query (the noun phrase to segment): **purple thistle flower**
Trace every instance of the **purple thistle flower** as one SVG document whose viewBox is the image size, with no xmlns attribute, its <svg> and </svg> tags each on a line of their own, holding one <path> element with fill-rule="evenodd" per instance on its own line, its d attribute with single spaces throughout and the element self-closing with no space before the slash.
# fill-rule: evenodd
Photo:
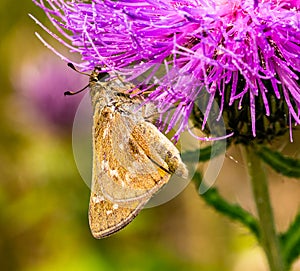
<svg viewBox="0 0 300 271">
<path fill-rule="evenodd" d="M 206 96 L 207 101 L 200 128 L 204 129 L 212 110 L 214 100 L 218 101 L 220 109 L 216 117 L 217 122 L 222 116 L 224 111 L 236 105 L 239 111 L 248 110 L 252 137 L 257 137 L 257 122 L 261 114 L 272 120 L 274 113 L 274 99 L 283 103 L 282 108 L 288 108 L 282 113 L 287 120 L 282 126 L 289 126 L 291 132 L 293 124 L 300 124 L 300 23 L 299 0 L 271 0 L 267 1 L 243 0 L 228 1 L 224 0 L 145 0 L 141 1 L 133 0 L 108 1 L 110 0 L 76 1 L 48 0 L 46 1 L 33 1 L 47 13 L 52 22 L 65 39 L 63 40 L 45 28 L 36 20 L 42 27 L 71 50 L 82 55 L 82 62 L 76 65 L 83 70 L 90 70 L 97 66 L 106 66 L 108 70 L 127 76 L 128 80 L 138 79 L 140 75 L 145 75 L 140 87 L 142 91 L 155 87 L 146 101 L 154 101 L 165 116 L 163 126 L 167 132 L 178 124 L 175 140 L 187 126 L 189 117 L 193 110 L 195 100 Z M 172 115 L 168 113 L 175 103 L 177 107 Z M 229 124 L 228 130 L 237 133 L 239 129 L 233 129 Z M 257 108 L 260 104 L 264 108 Z M 151 85 L 146 88 L 142 86 Z"/>
<path fill-rule="evenodd" d="M 67 90 L 77 90 L 79 86 L 84 86 L 86 82 L 83 77 L 75 73 L 68 72 L 69 69 L 65 63 L 60 61 L 52 55 L 46 54 L 41 54 L 29 62 L 24 62 L 15 69 L 12 75 L 12 82 L 18 94 L 23 96 L 28 103 L 29 110 L 33 115 L 41 120 L 46 127 L 54 128 L 55 132 L 69 132 L 73 125 L 75 114 L 83 95 L 77 95 L 73 98 L 69 97 L 64 97 L 64 92 Z M 16 81 L 16 72 L 18 74 L 18 78 Z"/>
</svg>

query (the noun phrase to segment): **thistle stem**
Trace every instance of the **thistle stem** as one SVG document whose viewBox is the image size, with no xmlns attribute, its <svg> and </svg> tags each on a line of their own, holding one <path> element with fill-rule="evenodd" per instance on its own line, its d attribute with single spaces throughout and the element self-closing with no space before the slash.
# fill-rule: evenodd
<svg viewBox="0 0 300 271">
<path fill-rule="evenodd" d="M 260 243 L 266 254 L 268 260 L 269 266 L 271 271 L 285 271 L 283 260 L 280 252 L 278 235 L 276 233 L 273 214 L 270 199 L 266 172 L 263 167 L 261 159 L 254 152 L 253 148 L 249 147 L 243 147 L 243 153 L 244 157 L 247 163 L 248 172 L 252 187 L 253 194 L 256 205 L 259 220 L 260 232 Z"/>
</svg>

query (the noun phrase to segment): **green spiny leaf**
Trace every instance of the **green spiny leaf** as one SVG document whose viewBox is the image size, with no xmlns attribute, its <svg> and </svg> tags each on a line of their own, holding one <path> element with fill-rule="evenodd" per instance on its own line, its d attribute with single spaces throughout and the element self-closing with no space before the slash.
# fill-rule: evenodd
<svg viewBox="0 0 300 271">
<path fill-rule="evenodd" d="M 192 151 L 188 151 L 183 154 L 184 158 L 184 160 L 188 162 L 191 161 L 193 162 L 196 154 L 199 160 L 199 162 L 204 162 L 209 160 L 213 158 L 226 151 L 226 142 L 221 140 L 220 141 L 216 141 L 212 143 L 212 145 L 206 147 L 199 150 Z"/>
<path fill-rule="evenodd" d="M 285 233 L 280 236 L 282 254 L 285 260 L 287 266 L 291 266 L 291 265 L 295 259 L 296 260 L 300 255 L 300 214 L 299 212 L 291 225 L 290 225 L 289 229 Z"/>
<path fill-rule="evenodd" d="M 238 221 L 247 227 L 257 238 L 259 241 L 259 227 L 258 222 L 254 216 L 240 207 L 240 205 L 227 202 L 220 194 L 216 188 L 210 188 L 209 190 L 200 196 L 205 200 L 205 202 L 214 208 L 215 210 L 232 219 Z M 198 172 L 196 172 L 193 179 L 195 181 L 197 188 L 198 188 L 202 180 L 202 175 Z"/>
<path fill-rule="evenodd" d="M 258 148 L 257 153 L 261 158 L 264 162 L 271 166 L 275 171 L 285 176 L 299 178 L 300 176 L 300 160 L 290 158 L 281 154 L 280 152 L 272 150 L 264 146 L 265 147 Z"/>
</svg>

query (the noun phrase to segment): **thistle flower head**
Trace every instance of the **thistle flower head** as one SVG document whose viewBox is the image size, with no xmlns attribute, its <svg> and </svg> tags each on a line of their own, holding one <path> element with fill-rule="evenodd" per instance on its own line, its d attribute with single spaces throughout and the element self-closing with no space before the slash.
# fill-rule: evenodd
<svg viewBox="0 0 300 271">
<path fill-rule="evenodd" d="M 137 79 L 140 75 L 144 75 L 140 87 L 142 91 L 153 87 L 146 101 L 154 101 L 165 116 L 162 126 L 168 131 L 177 124 L 176 139 L 187 126 L 189 116 L 193 114 L 203 130 L 211 114 L 217 121 L 223 116 L 227 122 L 226 127 L 229 135 L 232 131 L 238 138 L 247 137 L 264 139 L 283 132 L 294 124 L 300 124 L 300 3 L 296 0 L 162 0 L 124 0 L 114 1 L 110 0 L 74 1 L 52 0 L 41 1 L 33 0 L 45 11 L 65 40 L 46 30 L 74 52 L 80 53 L 83 62 L 76 64 L 84 70 L 92 69 L 96 66 L 105 66 L 109 70 L 125 75 L 130 80 Z M 200 114 L 195 113 L 194 107 L 195 101 L 205 101 L 205 107 Z M 217 114 L 213 114 L 214 102 L 219 106 Z M 172 115 L 168 113 L 175 104 L 176 108 Z"/>
<path fill-rule="evenodd" d="M 71 99 L 63 96 L 64 90 L 76 90 L 78 86 L 82 86 L 86 83 L 82 77 L 77 74 L 68 72 L 66 65 L 50 54 L 39 54 L 34 58 L 22 63 L 18 63 L 18 67 L 15 68 L 12 77 L 12 82 L 18 95 L 22 95 L 29 104 L 29 113 L 40 119 L 43 124 L 44 125 L 49 128 L 54 128 L 56 132 L 62 133 L 67 132 L 69 133 L 72 128 L 75 114 L 82 96 L 78 95 Z M 18 74 L 17 81 L 15 74 Z"/>
</svg>

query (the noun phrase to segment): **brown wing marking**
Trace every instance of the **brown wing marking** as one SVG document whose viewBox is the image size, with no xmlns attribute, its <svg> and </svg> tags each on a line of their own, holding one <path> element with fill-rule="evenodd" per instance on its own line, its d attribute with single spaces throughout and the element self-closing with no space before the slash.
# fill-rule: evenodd
<svg viewBox="0 0 300 271">
<path fill-rule="evenodd" d="M 131 206 L 125 207 L 114 204 L 107 200 L 100 193 L 96 194 L 92 192 L 91 194 L 89 208 L 89 223 L 92 234 L 95 238 L 99 239 L 110 235 L 118 231 L 124 227 L 132 221 L 139 213 L 147 201 L 141 202 L 131 202 Z"/>
</svg>

